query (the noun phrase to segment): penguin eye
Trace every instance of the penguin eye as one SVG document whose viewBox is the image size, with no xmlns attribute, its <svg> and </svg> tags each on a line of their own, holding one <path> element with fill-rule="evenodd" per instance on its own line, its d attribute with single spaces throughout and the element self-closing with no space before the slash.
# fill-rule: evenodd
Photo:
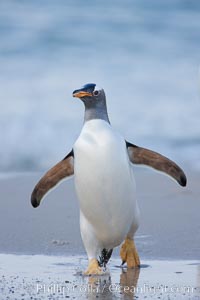
<svg viewBox="0 0 200 300">
<path fill-rule="evenodd" d="M 93 93 L 94 96 L 97 96 L 101 93 L 97 90 L 95 90 Z"/>
</svg>

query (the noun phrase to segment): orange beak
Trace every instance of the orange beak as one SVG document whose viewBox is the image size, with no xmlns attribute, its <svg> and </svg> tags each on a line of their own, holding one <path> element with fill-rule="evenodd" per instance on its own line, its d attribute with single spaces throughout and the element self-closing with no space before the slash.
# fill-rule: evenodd
<svg viewBox="0 0 200 300">
<path fill-rule="evenodd" d="M 73 97 L 80 98 L 88 96 L 87 97 L 89 96 L 90 97 L 93 95 L 91 93 L 83 91 L 78 91 L 73 93 Z"/>
</svg>

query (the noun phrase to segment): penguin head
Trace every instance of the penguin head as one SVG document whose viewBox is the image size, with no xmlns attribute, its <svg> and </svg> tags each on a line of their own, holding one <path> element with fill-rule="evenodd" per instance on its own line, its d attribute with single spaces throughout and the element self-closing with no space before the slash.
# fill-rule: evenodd
<svg viewBox="0 0 200 300">
<path fill-rule="evenodd" d="M 82 100 L 86 106 L 90 106 L 95 105 L 102 102 L 105 102 L 105 93 L 103 89 L 97 87 L 97 85 L 93 83 L 90 83 L 86 84 L 82 87 L 81 88 L 74 91 L 73 92 L 73 96 Z"/>
</svg>

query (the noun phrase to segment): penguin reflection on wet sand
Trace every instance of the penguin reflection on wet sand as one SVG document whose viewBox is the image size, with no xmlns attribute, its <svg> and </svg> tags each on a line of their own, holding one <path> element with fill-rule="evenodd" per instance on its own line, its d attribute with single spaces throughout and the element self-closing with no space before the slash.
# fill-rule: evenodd
<svg viewBox="0 0 200 300">
<path fill-rule="evenodd" d="M 112 254 L 113 249 L 121 244 L 120 256 L 122 260 L 122 264 L 127 263 L 128 268 L 140 267 L 140 260 L 134 242 L 134 236 L 139 224 L 139 210 L 136 195 L 135 183 L 132 164 L 141 164 L 149 166 L 159 171 L 164 172 L 172 177 L 182 186 L 186 186 L 186 177 L 183 171 L 172 161 L 158 153 L 137 146 L 125 140 L 116 130 L 111 127 L 107 111 L 105 91 L 96 87 L 96 84 L 90 83 L 73 92 L 73 97 L 80 98 L 85 106 L 84 124 L 80 134 L 71 151 L 66 157 L 47 172 L 36 185 L 32 193 L 31 200 L 33 207 L 37 207 L 46 194 L 61 181 L 74 174 L 75 187 L 80 206 L 80 227 L 83 243 L 88 256 L 89 263 L 84 275 L 100 275 L 104 273 L 104 270 Z"/>
</svg>

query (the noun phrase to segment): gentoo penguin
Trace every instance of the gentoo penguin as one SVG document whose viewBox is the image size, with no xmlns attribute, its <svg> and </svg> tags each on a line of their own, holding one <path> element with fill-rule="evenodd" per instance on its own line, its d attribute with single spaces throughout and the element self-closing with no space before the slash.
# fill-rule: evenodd
<svg viewBox="0 0 200 300">
<path fill-rule="evenodd" d="M 84 125 L 78 138 L 74 145 L 72 150 L 66 157 L 47 172 L 36 185 L 32 193 L 31 200 L 33 207 L 37 207 L 45 195 L 62 180 L 74 174 L 75 186 L 80 205 L 80 227 L 82 239 L 87 253 L 89 262 L 87 270 L 85 271 L 85 275 L 102 274 L 107 263 L 111 256 L 113 248 L 122 244 L 120 254 L 123 265 L 126 261 L 128 268 L 140 267 L 140 260 L 134 242 L 134 236 L 139 224 L 139 210 L 136 198 L 135 184 L 133 170 L 131 164 L 143 164 L 152 167 L 157 170 L 162 171 L 174 178 L 181 186 L 186 186 L 186 177 L 183 171 L 172 161 L 158 153 L 137 146 L 127 141 L 116 131 L 111 127 L 107 111 L 105 91 L 102 89 L 98 89 L 95 84 L 90 83 L 85 85 L 81 88 L 74 91 L 73 96 L 81 99 L 85 107 Z"/>
</svg>

